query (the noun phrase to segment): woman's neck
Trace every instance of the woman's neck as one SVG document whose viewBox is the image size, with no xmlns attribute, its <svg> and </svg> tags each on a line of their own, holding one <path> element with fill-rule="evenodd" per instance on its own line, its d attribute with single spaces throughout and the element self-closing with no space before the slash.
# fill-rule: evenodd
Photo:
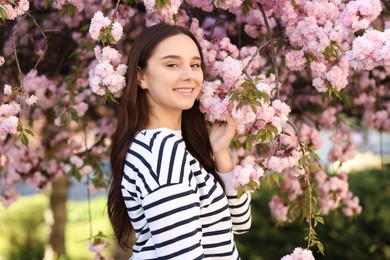
<svg viewBox="0 0 390 260">
<path fill-rule="evenodd" d="M 146 127 L 146 129 L 164 128 L 168 128 L 174 130 L 181 130 L 181 124 L 182 114 L 181 112 L 179 113 L 160 113 L 157 115 L 153 113 L 149 115 L 149 121 Z"/>
</svg>

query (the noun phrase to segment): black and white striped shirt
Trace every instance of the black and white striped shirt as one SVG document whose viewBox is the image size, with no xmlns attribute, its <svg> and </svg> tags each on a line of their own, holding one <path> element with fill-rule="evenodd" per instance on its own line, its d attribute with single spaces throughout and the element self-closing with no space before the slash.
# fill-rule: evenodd
<svg viewBox="0 0 390 260">
<path fill-rule="evenodd" d="M 137 134 L 128 152 L 125 162 L 122 184 L 122 193 L 130 219 L 136 234 L 136 242 L 133 248 L 133 255 L 131 259 L 201 259 L 205 258 L 214 259 L 240 259 L 233 238 L 233 233 L 242 233 L 247 232 L 251 225 L 250 204 L 250 194 L 244 194 L 240 199 L 236 198 L 236 193 L 231 184 L 232 173 L 220 174 L 225 185 L 225 192 L 213 176 L 207 172 L 187 150 L 181 132 L 165 128 L 160 128 L 149 130 L 144 130 Z"/>
</svg>

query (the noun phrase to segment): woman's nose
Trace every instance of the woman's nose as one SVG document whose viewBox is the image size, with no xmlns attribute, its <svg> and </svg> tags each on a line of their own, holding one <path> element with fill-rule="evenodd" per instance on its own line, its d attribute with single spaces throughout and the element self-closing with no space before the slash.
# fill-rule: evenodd
<svg viewBox="0 0 390 260">
<path fill-rule="evenodd" d="M 194 77 L 194 73 L 192 67 L 188 65 L 189 66 L 183 66 L 182 69 L 182 76 L 183 80 L 192 80 Z"/>
</svg>

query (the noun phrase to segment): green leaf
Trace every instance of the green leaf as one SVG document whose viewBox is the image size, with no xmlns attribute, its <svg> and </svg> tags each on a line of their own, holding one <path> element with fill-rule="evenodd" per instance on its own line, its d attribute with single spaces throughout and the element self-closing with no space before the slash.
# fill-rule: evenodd
<svg viewBox="0 0 390 260">
<path fill-rule="evenodd" d="M 268 126 L 268 127 L 276 136 L 278 134 L 278 130 L 275 126 L 271 125 Z"/>
<path fill-rule="evenodd" d="M 75 111 L 71 111 L 71 117 L 73 121 L 78 122 L 79 121 L 79 117 Z"/>
<path fill-rule="evenodd" d="M 279 184 L 279 179 L 280 181 L 279 176 L 277 173 L 272 173 L 271 176 L 273 182 L 277 185 Z"/>
<path fill-rule="evenodd" d="M 237 190 L 237 198 L 240 198 L 245 192 L 245 191 L 244 187 L 239 187 Z"/>
<path fill-rule="evenodd" d="M 270 144 L 273 140 L 273 136 L 271 131 L 267 131 L 266 134 L 266 136 Z"/>
<path fill-rule="evenodd" d="M 17 130 L 18 132 L 22 132 L 23 131 L 23 127 L 21 123 L 19 122 L 17 126 Z"/>
<path fill-rule="evenodd" d="M 325 225 L 324 222 L 324 221 L 323 217 L 320 216 L 316 216 L 315 219 L 320 223 L 324 225 Z"/>
<path fill-rule="evenodd" d="M 320 241 L 316 241 L 316 245 L 319 251 L 319 253 L 320 251 L 323 256 L 324 254 L 324 248 L 321 242 Z"/>
<path fill-rule="evenodd" d="M 33 131 L 29 129 L 25 129 L 26 132 L 33 137 L 34 137 L 34 132 Z"/>
<path fill-rule="evenodd" d="M 247 139 L 245 142 L 246 149 L 250 151 L 252 150 L 252 143 L 250 139 Z"/>
<path fill-rule="evenodd" d="M 21 138 L 21 142 L 28 148 L 29 141 L 28 137 L 24 134 L 22 134 Z"/>
<path fill-rule="evenodd" d="M 4 22 L 5 22 L 7 15 L 7 14 L 4 8 L 0 6 L 0 15 L 3 21 Z"/>
</svg>

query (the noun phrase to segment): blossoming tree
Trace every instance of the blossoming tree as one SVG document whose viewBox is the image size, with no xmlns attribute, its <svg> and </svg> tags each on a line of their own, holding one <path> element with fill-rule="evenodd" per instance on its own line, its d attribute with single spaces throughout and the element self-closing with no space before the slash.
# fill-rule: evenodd
<svg viewBox="0 0 390 260">
<path fill-rule="evenodd" d="M 117 1 L 101 0 L 78 1 L 74 0 L 0 0 L 0 14 L 2 22 L 0 49 L 0 84 L 2 88 L 0 108 L 0 200 L 5 207 L 17 199 L 16 183 L 25 182 L 40 191 L 64 176 L 78 179 L 87 176 L 90 190 L 105 189 L 109 173 L 105 165 L 110 149 L 110 141 L 115 125 L 115 114 L 122 90 L 126 84 L 126 55 L 133 41 L 145 27 L 160 22 L 173 23 L 188 27 L 200 41 L 206 62 L 206 78 L 199 98 L 202 111 L 209 122 L 223 121 L 227 111 L 238 121 L 238 135 L 232 144 L 231 152 L 237 163 L 234 182 L 239 196 L 246 190 L 255 191 L 263 182 L 279 190 L 269 203 L 271 214 L 280 222 L 290 222 L 302 217 L 308 222 L 307 249 L 299 248 L 282 259 L 309 259 L 313 256 L 308 249 L 315 245 L 323 253 L 323 248 L 315 231 L 316 224 L 324 222 L 321 216 L 340 209 L 347 217 L 360 213 L 359 199 L 349 191 L 347 175 L 343 172 L 326 170 L 315 151 L 325 142 L 320 139 L 319 130 L 331 130 L 333 145 L 328 154 L 328 162 L 344 162 L 353 158 L 356 152 L 356 146 L 351 134 L 356 128 L 369 127 L 382 131 L 390 131 L 390 21 L 388 17 L 390 4 L 387 0 L 316 0 L 132 0 Z M 99 256 L 103 242 L 91 247 Z"/>
</svg>

